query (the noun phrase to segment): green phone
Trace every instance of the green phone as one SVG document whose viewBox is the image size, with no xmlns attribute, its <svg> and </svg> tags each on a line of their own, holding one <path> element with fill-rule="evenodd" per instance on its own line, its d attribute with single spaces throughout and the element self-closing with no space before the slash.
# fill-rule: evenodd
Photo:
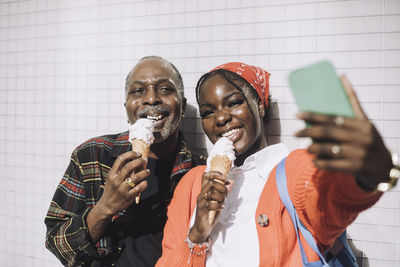
<svg viewBox="0 0 400 267">
<path fill-rule="evenodd" d="M 306 67 L 298 69 L 290 73 L 289 78 L 289 83 L 300 111 L 305 112 L 311 112 L 330 115 L 335 115 L 349 117 L 353 117 L 355 116 L 349 100 L 344 88 L 331 63 L 327 61 L 323 61 Z"/>
</svg>

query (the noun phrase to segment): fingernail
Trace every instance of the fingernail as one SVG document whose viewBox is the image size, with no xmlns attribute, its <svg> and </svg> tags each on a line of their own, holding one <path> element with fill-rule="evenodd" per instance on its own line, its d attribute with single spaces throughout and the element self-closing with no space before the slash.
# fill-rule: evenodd
<svg viewBox="0 0 400 267">
<path fill-rule="evenodd" d="M 306 115 L 305 114 L 304 112 L 300 112 L 296 114 L 296 117 L 301 118 L 302 118 Z"/>
</svg>

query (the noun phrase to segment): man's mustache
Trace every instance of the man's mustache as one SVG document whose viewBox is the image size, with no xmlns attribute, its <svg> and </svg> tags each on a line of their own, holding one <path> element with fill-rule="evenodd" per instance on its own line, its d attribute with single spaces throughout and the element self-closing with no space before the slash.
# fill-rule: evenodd
<svg viewBox="0 0 400 267">
<path fill-rule="evenodd" d="M 156 112 L 157 113 L 162 113 L 164 115 L 168 115 L 170 112 L 170 110 L 164 107 L 148 107 L 139 111 L 137 115 L 140 118 L 144 118 L 149 114 Z"/>
</svg>

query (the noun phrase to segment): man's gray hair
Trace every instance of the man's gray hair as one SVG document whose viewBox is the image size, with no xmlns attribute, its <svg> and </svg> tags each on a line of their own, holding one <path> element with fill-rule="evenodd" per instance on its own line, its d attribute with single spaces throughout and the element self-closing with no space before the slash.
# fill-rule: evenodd
<svg viewBox="0 0 400 267">
<path fill-rule="evenodd" d="M 178 83 L 177 86 L 179 87 L 177 88 L 182 98 L 184 98 L 184 86 L 181 74 L 180 73 L 176 67 L 172 63 L 165 59 L 159 56 L 155 56 L 153 55 L 151 56 L 146 56 L 141 58 L 138 62 L 138 63 L 145 60 L 150 59 L 158 59 L 164 61 L 171 66 L 174 71 L 176 75 L 176 79 Z M 134 69 L 133 67 L 132 69 L 128 74 L 126 78 L 125 87 L 125 93 L 127 93 L 130 86 L 129 81 L 131 75 Z"/>
</svg>

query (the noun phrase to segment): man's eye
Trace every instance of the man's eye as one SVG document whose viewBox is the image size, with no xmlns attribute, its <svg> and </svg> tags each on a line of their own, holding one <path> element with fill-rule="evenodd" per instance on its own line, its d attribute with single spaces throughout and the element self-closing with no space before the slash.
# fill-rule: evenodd
<svg viewBox="0 0 400 267">
<path fill-rule="evenodd" d="M 169 87 L 161 87 L 158 89 L 160 93 L 165 94 L 167 94 L 173 91 L 174 91 L 174 89 Z"/>
<path fill-rule="evenodd" d="M 134 95 L 136 96 L 140 95 L 144 93 L 144 89 L 142 88 L 133 88 L 135 89 L 131 89 L 129 92 L 130 95 Z"/>
<path fill-rule="evenodd" d="M 229 108 L 230 107 L 234 107 L 240 105 L 244 103 L 244 100 L 242 99 L 235 99 L 231 101 L 228 103 Z"/>
</svg>

